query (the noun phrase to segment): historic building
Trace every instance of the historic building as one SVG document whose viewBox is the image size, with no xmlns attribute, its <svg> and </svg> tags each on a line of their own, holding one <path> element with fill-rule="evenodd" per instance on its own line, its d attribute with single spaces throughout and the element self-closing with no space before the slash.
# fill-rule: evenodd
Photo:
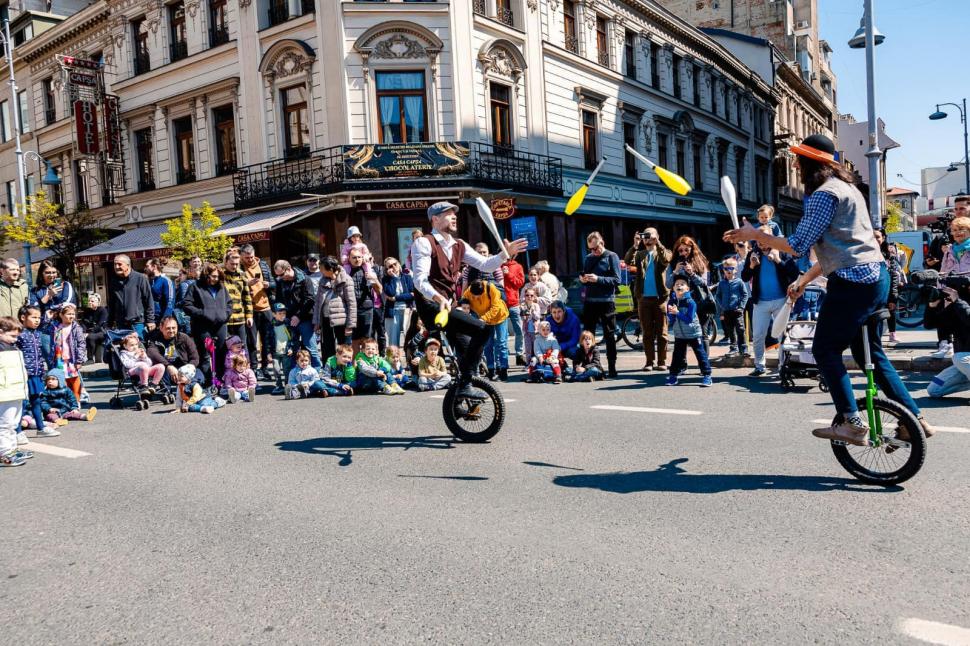
<svg viewBox="0 0 970 646">
<path fill-rule="evenodd" d="M 260 255 L 299 260 L 309 252 L 336 252 L 349 224 L 360 226 L 375 256 L 404 254 L 411 228 L 427 224 L 423 209 L 438 198 L 461 202 L 468 238 L 485 239 L 472 202 L 477 196 L 493 202 L 506 232 L 534 231 L 537 245 L 529 259 L 548 258 L 558 274 L 577 272 L 589 230 L 602 229 L 610 246 L 621 251 L 646 223 L 657 225 L 666 239 L 679 232 L 695 234 L 712 256 L 718 256 L 720 233 L 729 222 L 719 196 L 718 177 L 729 174 L 737 186 L 741 210 L 747 214 L 772 195 L 772 119 L 780 93 L 718 42 L 668 11 L 638 0 L 481 0 L 441 2 L 306 0 L 102 0 L 86 7 L 17 48 L 18 81 L 28 92 L 28 119 L 35 126 L 27 146 L 54 164 L 63 181 L 58 196 L 67 209 L 92 208 L 109 228 L 124 232 L 76 259 L 87 268 L 85 288 L 101 288 L 105 263 L 113 253 L 130 252 L 137 258 L 164 254 L 158 235 L 183 205 L 209 201 L 223 218 L 225 233 L 255 244 Z M 74 118 L 77 96 L 58 54 L 103 62 L 104 102 L 118 99 L 120 153 L 80 154 Z M 673 195 L 623 147 L 628 143 L 656 162 L 684 176 L 695 188 L 686 198 Z M 566 200 L 603 156 L 607 162 L 581 211 L 569 219 L 561 214 Z M 4 180 L 15 178 L 15 165 L 3 164 Z"/>
</svg>

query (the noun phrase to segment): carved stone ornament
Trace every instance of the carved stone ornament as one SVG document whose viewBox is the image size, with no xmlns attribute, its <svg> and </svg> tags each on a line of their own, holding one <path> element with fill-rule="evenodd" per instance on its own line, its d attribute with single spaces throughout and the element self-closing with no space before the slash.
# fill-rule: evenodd
<svg viewBox="0 0 970 646">
<path fill-rule="evenodd" d="M 200 4 L 199 0 L 187 0 L 184 5 L 185 11 L 191 18 L 195 18 L 198 12 Z"/>
<path fill-rule="evenodd" d="M 560 0 L 548 0 L 548 4 L 551 11 L 554 12 L 558 11 L 560 2 Z"/>
<path fill-rule="evenodd" d="M 614 21 L 613 35 L 619 47 L 625 43 L 625 36 L 626 32 L 625 28 L 626 22 L 625 18 L 621 17 L 617 17 Z"/>
<path fill-rule="evenodd" d="M 596 19 L 597 17 L 595 5 L 595 0 L 585 0 L 583 6 L 583 16 L 587 29 L 592 30 L 596 28 Z"/>
<path fill-rule="evenodd" d="M 302 55 L 295 50 L 289 50 L 284 53 L 276 62 L 272 69 L 272 74 L 278 78 L 283 78 L 307 71 L 312 67 L 312 61 L 307 57 Z"/>
<path fill-rule="evenodd" d="M 533 11 L 533 13 L 537 10 L 538 6 L 538 0 L 527 0 L 527 6 L 532 13 Z"/>
<path fill-rule="evenodd" d="M 238 0 L 238 4 L 241 9 L 249 7 L 252 2 L 252 0 Z"/>
<path fill-rule="evenodd" d="M 655 124 L 653 116 L 648 113 L 643 116 L 641 120 L 641 130 L 644 149 L 648 154 L 652 152 L 653 148 L 653 140 L 655 132 Z"/>
<path fill-rule="evenodd" d="M 416 59 L 428 57 L 428 52 L 420 43 L 407 37 L 402 34 L 395 34 L 390 37 L 382 41 L 375 47 L 371 56 L 374 58 L 391 59 Z"/>
<path fill-rule="evenodd" d="M 713 170 L 715 168 L 715 164 L 717 141 L 716 143 L 717 137 L 714 135 L 710 135 L 707 140 L 706 149 L 707 149 L 708 161 L 709 169 Z"/>
<path fill-rule="evenodd" d="M 504 47 L 494 47 L 487 53 L 480 54 L 478 58 L 486 74 L 489 73 L 518 81 L 521 76 L 522 70 L 512 55 Z"/>
</svg>

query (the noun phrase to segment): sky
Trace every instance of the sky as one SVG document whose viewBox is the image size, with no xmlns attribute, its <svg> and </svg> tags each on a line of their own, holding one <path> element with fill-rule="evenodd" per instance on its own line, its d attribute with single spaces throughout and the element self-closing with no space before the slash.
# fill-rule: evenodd
<svg viewBox="0 0 970 646">
<path fill-rule="evenodd" d="M 970 102 L 970 0 L 874 0 L 875 26 L 887 39 L 875 49 L 876 113 L 886 123 L 886 133 L 902 145 L 887 154 L 887 184 L 918 190 L 923 167 L 942 166 L 964 159 L 963 130 L 958 111 L 951 106 L 940 108 L 950 114 L 945 120 L 931 121 L 927 118 L 935 109 L 937 101 L 961 104 L 964 97 Z M 859 122 L 867 119 L 865 51 L 849 49 L 847 43 L 858 28 L 863 12 L 863 0 L 818 0 L 820 36 L 833 47 L 832 63 L 837 80 L 839 113 L 851 113 Z"/>
</svg>

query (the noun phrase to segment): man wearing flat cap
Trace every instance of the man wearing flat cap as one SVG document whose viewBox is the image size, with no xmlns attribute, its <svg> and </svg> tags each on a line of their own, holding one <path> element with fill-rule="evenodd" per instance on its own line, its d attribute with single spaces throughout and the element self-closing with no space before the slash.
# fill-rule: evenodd
<svg viewBox="0 0 970 646">
<path fill-rule="evenodd" d="M 453 306 L 459 300 L 458 285 L 463 264 L 488 274 L 498 270 L 507 259 L 513 258 L 526 249 L 528 240 L 505 241 L 501 252 L 487 258 L 479 254 L 466 242 L 456 237 L 458 206 L 448 202 L 438 202 L 428 208 L 428 216 L 432 226 L 432 232 L 416 239 L 411 249 L 415 300 L 417 312 L 427 329 L 434 329 L 436 315 L 442 311 L 450 311 L 444 331 L 457 356 L 460 371 L 459 396 L 485 398 L 486 394 L 471 386 L 471 378 L 475 373 L 490 333 L 487 327 L 479 320 Z"/>
</svg>

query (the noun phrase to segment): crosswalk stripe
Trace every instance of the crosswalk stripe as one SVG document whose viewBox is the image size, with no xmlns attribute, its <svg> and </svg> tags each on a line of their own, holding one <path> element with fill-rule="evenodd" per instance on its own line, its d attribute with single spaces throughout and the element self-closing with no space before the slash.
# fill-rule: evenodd
<svg viewBox="0 0 970 646">
<path fill-rule="evenodd" d="M 897 630 L 903 634 L 924 642 L 946 646 L 970 646 L 970 629 L 948 624 L 915 618 L 900 619 L 897 625 Z"/>
<path fill-rule="evenodd" d="M 91 456 L 92 454 L 83 451 L 46 444 L 39 443 L 35 441 L 31 441 L 25 448 L 36 453 L 42 453 L 70 459 Z"/>
<path fill-rule="evenodd" d="M 683 409 L 675 409 L 625 406 L 603 405 L 592 405 L 591 409 L 615 411 L 637 412 L 663 414 L 692 416 L 703 415 L 702 411 L 689 410 Z"/>
<path fill-rule="evenodd" d="M 970 428 L 957 427 L 934 426 L 935 430 L 941 432 L 957 433 L 970 434 Z M 810 421 L 813 423 L 820 424 L 831 425 L 832 421 L 831 419 L 815 419 Z"/>
</svg>

